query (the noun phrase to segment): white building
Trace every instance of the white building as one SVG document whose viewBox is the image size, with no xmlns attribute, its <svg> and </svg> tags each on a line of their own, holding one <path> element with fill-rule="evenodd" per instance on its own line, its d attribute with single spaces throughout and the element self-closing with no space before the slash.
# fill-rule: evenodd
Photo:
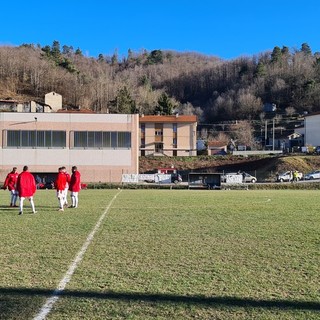
<svg viewBox="0 0 320 320">
<path fill-rule="evenodd" d="M 45 176 L 54 175 L 60 166 L 66 166 L 69 172 L 72 166 L 76 165 L 81 173 L 83 182 L 121 182 L 122 174 L 138 174 L 138 158 L 139 148 L 138 143 L 139 129 L 139 114 L 98 114 L 75 112 L 54 113 L 18 112 L 0 112 L 0 179 L 4 180 L 6 175 L 15 165 L 21 173 L 23 165 L 28 165 L 31 172 Z"/>
<path fill-rule="evenodd" d="M 305 146 L 320 146 L 320 111 L 319 113 L 315 113 L 308 115 L 305 116 L 304 124 L 305 132 L 304 138 L 305 140 Z"/>
</svg>

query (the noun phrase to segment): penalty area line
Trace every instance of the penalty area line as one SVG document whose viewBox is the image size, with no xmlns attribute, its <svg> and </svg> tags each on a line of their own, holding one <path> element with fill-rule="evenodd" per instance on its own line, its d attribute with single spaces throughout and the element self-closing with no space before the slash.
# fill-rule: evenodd
<svg viewBox="0 0 320 320">
<path fill-rule="evenodd" d="M 86 240 L 79 252 L 77 254 L 75 258 L 69 266 L 68 271 L 67 271 L 57 287 L 53 292 L 51 296 L 47 299 L 45 303 L 41 308 L 39 312 L 32 320 L 44 320 L 51 311 L 54 304 L 58 301 L 59 297 L 64 290 L 66 286 L 69 282 L 78 265 L 82 260 L 84 255 L 93 239 L 95 234 L 99 229 L 111 206 L 114 201 L 121 192 L 121 189 L 111 200 L 108 205 L 91 232 L 86 239 Z"/>
</svg>

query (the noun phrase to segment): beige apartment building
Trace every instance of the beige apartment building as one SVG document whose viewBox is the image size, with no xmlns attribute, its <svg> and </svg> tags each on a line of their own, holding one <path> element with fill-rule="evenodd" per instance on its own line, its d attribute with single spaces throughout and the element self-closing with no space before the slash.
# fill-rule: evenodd
<svg viewBox="0 0 320 320">
<path fill-rule="evenodd" d="M 193 115 L 176 115 L 165 116 L 157 115 L 141 115 L 139 120 L 140 132 L 140 156 L 146 156 L 150 155 L 159 156 L 197 156 L 196 141 L 196 137 L 197 117 Z"/>
<path fill-rule="evenodd" d="M 66 166 L 70 172 L 72 166 L 76 165 L 81 173 L 83 182 L 121 182 L 122 173 L 133 174 L 138 174 L 139 139 L 139 114 L 96 114 L 76 112 L 53 113 L 21 112 L 0 112 L 0 179 L 4 180 L 6 175 L 15 165 L 20 173 L 23 166 L 28 165 L 31 172 L 35 174 L 39 174 L 42 178 L 55 176 L 59 166 Z"/>
</svg>

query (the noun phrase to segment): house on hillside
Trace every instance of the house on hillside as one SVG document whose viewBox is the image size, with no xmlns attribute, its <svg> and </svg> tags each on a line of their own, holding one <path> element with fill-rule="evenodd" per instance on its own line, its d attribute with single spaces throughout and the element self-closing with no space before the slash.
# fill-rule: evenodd
<svg viewBox="0 0 320 320">
<path fill-rule="evenodd" d="M 196 144 L 197 140 L 196 134 L 197 122 L 197 117 L 194 115 L 181 115 L 178 114 L 174 115 L 141 115 L 139 119 L 139 127 L 140 155 L 144 156 L 152 155 L 157 156 L 197 156 L 197 148 Z"/>
<path fill-rule="evenodd" d="M 45 104 L 49 105 L 51 107 L 52 111 L 52 112 L 56 112 L 60 109 L 62 109 L 62 96 L 59 94 L 55 92 L 50 92 L 46 94 L 45 95 Z"/>
<path fill-rule="evenodd" d="M 223 155 L 227 154 L 227 144 L 223 142 L 219 141 L 208 141 L 207 147 L 208 155 Z"/>
<path fill-rule="evenodd" d="M 33 112 L 37 113 L 52 112 L 52 109 L 50 105 L 37 101 L 27 101 L 7 100 L 0 100 L 0 112 Z"/>
<path fill-rule="evenodd" d="M 22 112 L 29 113 L 27 112 L 36 113 L 43 113 L 56 112 L 59 110 L 63 109 L 62 101 L 62 97 L 60 94 L 53 92 L 48 92 L 44 98 L 44 102 L 36 101 L 33 100 L 29 101 L 7 100 L 0 100 L 0 112 Z"/>
</svg>

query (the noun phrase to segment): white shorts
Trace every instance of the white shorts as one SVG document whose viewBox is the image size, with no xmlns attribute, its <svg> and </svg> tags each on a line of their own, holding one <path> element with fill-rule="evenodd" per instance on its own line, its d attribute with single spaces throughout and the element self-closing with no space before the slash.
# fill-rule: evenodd
<svg viewBox="0 0 320 320">
<path fill-rule="evenodd" d="M 29 196 L 31 197 L 20 197 L 20 198 L 22 201 L 27 198 L 29 201 L 33 200 L 33 196 Z"/>
<path fill-rule="evenodd" d="M 66 193 L 65 190 L 58 190 L 57 193 L 57 197 L 59 200 L 62 199 L 66 197 Z"/>
</svg>

